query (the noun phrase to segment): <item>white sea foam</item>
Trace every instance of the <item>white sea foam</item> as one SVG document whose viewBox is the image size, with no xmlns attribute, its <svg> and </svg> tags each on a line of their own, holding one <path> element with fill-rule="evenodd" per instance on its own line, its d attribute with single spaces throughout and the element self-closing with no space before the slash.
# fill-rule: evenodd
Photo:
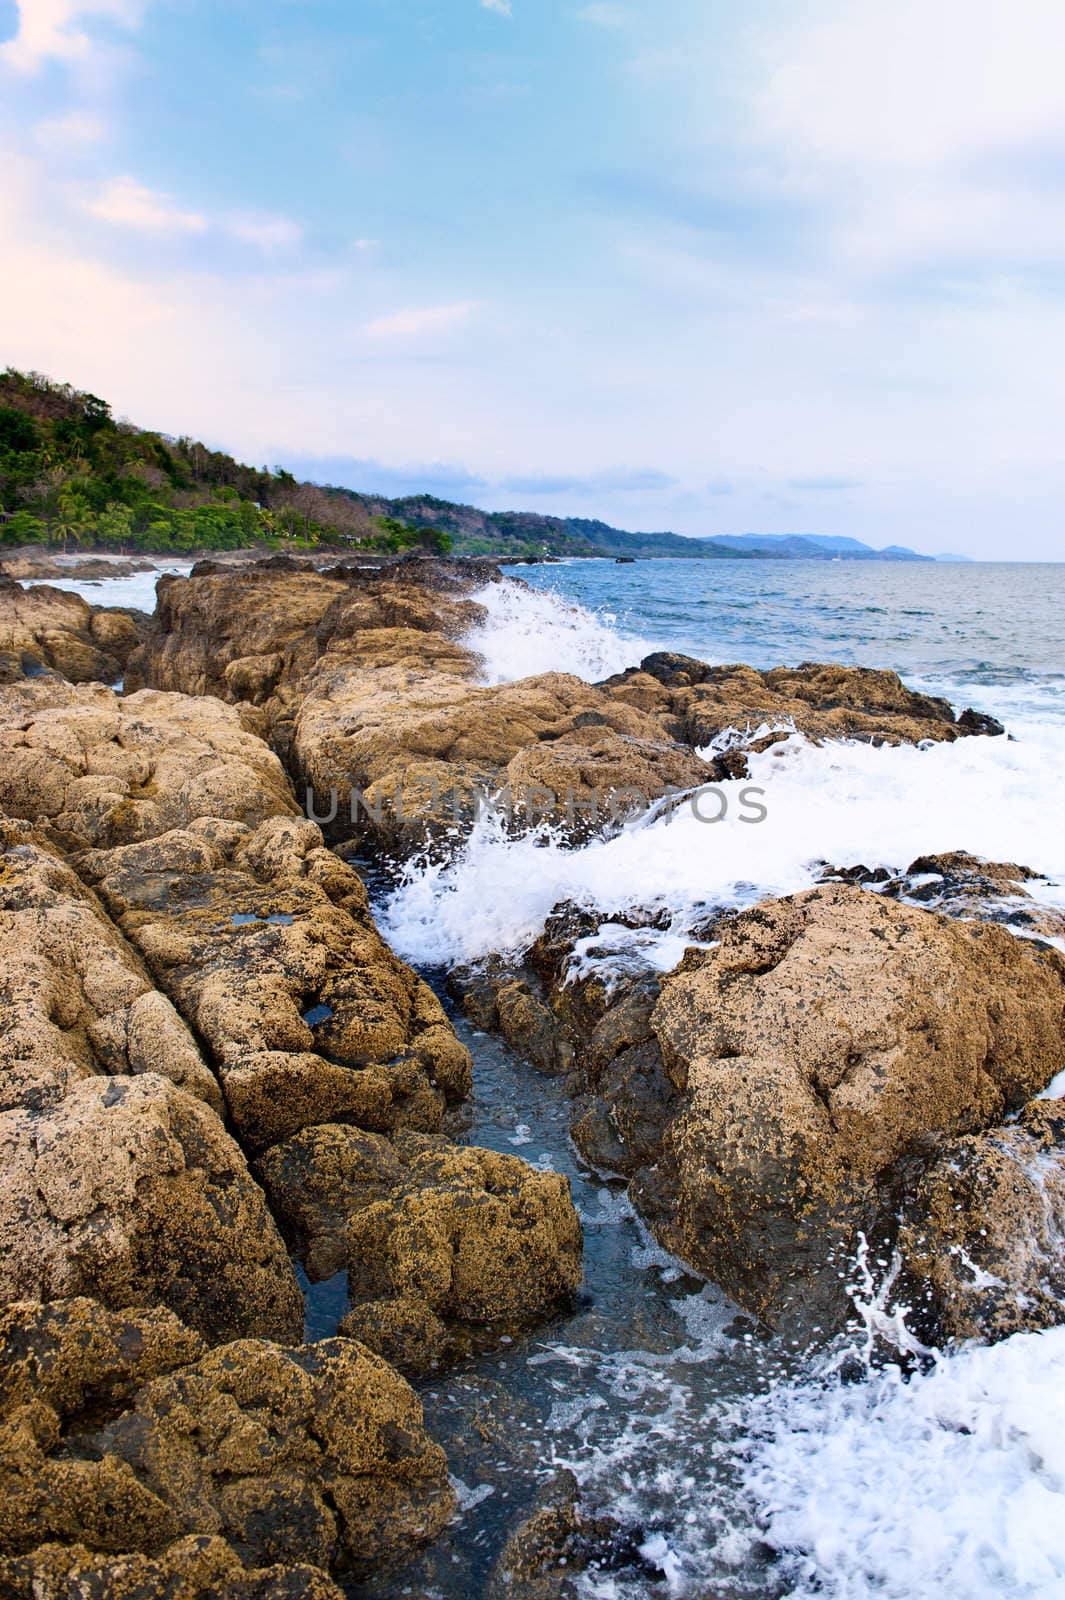
<svg viewBox="0 0 1065 1600">
<path fill-rule="evenodd" d="M 484 817 L 466 846 L 450 864 L 415 865 L 383 909 L 384 930 L 403 956 L 415 962 L 461 962 L 529 946 L 554 906 L 566 900 L 604 916 L 640 908 L 663 912 L 668 928 L 629 934 L 630 949 L 643 963 L 666 970 L 678 960 L 688 931 L 708 907 L 751 904 L 761 897 L 798 892 L 816 882 L 822 863 L 903 869 L 919 855 L 961 848 L 992 861 L 1022 861 L 1045 879 L 1029 886 L 1035 898 L 1060 905 L 1065 876 L 1065 841 L 1057 805 L 1047 799 L 1065 790 L 1065 727 L 1026 727 L 1017 739 L 976 737 L 925 748 L 879 748 L 848 742 L 817 748 L 798 735 L 751 759 L 751 777 L 719 786 L 729 800 L 729 814 L 717 825 L 699 821 L 688 805 L 655 820 L 639 820 L 614 837 L 571 850 L 543 834 L 508 839 L 498 819 Z M 751 786 L 764 790 L 765 822 L 743 822 L 740 794 Z M 614 926 L 603 932 L 604 955 L 615 967 L 626 943 L 625 931 Z"/>
<path fill-rule="evenodd" d="M 485 585 L 470 597 L 488 612 L 486 620 L 468 632 L 463 642 L 483 658 L 482 680 L 487 684 L 498 684 L 552 671 L 570 673 L 593 683 L 636 664 L 654 648 L 644 639 L 618 631 L 616 615 L 604 612 L 597 614 L 576 603 L 567 602 L 549 591 L 530 589 L 507 579 Z"/>
<path fill-rule="evenodd" d="M 778 1553 L 790 1597 L 820 1596 L 835 1600 L 1057 1600 L 1065 1591 L 1065 1327 L 1043 1333 L 1019 1335 L 994 1346 L 966 1347 L 907 1380 L 892 1365 L 853 1384 L 834 1376 L 778 1385 L 740 1415 L 743 1481 L 764 1540 Z"/>
</svg>

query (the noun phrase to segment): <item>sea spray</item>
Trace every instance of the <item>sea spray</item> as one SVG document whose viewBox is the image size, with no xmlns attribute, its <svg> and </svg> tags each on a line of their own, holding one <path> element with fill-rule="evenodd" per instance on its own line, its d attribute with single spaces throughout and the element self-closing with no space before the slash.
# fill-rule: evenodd
<svg viewBox="0 0 1065 1600">
<path fill-rule="evenodd" d="M 845 867 L 859 863 L 899 873 L 921 854 L 961 849 L 993 861 L 1020 861 L 1043 876 L 1025 886 L 1034 898 L 1058 906 L 1065 896 L 1065 835 L 1047 794 L 1065 790 L 1065 726 L 1028 727 L 1018 739 L 977 737 L 926 747 L 879 747 L 848 741 L 817 747 L 798 734 L 750 758 L 751 777 L 717 786 L 736 802 L 719 825 L 707 824 L 686 807 L 637 819 L 617 833 L 574 849 L 548 830 L 514 838 L 493 818 L 485 817 L 452 861 L 413 868 L 383 908 L 384 931 L 402 956 L 417 963 L 464 962 L 524 949 L 537 937 L 553 907 L 566 901 L 609 920 L 621 911 L 657 911 L 665 928 L 658 941 L 643 929 L 630 940 L 645 966 L 667 971 L 680 957 L 686 936 L 710 911 L 750 905 L 767 895 L 793 894 L 814 885 L 827 865 Z M 751 784 L 763 790 L 767 819 L 757 827 L 745 825 L 738 795 Z"/>
<path fill-rule="evenodd" d="M 618 631 L 616 616 L 608 612 L 596 613 L 544 590 L 529 590 L 520 584 L 507 579 L 486 585 L 470 597 L 487 610 L 487 618 L 467 633 L 462 642 L 482 658 L 481 681 L 487 684 L 500 684 L 547 672 L 564 672 L 593 683 L 636 664 L 655 647 L 637 635 Z"/>
</svg>

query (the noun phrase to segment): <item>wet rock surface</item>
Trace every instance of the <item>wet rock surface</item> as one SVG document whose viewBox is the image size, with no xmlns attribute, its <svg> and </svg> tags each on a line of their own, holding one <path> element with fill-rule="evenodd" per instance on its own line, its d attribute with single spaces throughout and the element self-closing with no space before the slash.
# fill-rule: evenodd
<svg viewBox="0 0 1065 1600">
<path fill-rule="evenodd" d="M 15 1593 L 76 1592 L 75 1583 L 94 1583 L 99 1594 L 159 1593 L 169 1574 L 191 1594 L 210 1593 L 210 1582 L 234 1583 L 223 1592 L 254 1595 L 334 1594 L 326 1571 L 360 1571 L 401 1554 L 442 1530 L 454 1506 L 443 1453 L 425 1434 L 419 1400 L 400 1376 L 360 1344 L 342 1339 L 294 1349 L 259 1340 L 243 1340 L 207 1351 L 176 1319 L 159 1312 L 131 1316 L 105 1312 L 90 1299 L 57 1306 L 27 1302 L 11 1307 L 0 1319 L 0 1347 L 5 1357 L 0 1393 L 0 1469 L 5 1489 L 0 1529 L 1 1575 Z"/>
<path fill-rule="evenodd" d="M 1055 1100 L 1033 1100 L 1015 1122 L 946 1144 L 919 1182 L 900 1236 L 901 1258 L 912 1280 L 909 1291 L 932 1339 L 994 1339 L 1059 1324 L 1065 1292 L 1065 1105 Z"/>
<path fill-rule="evenodd" d="M 595 1515 L 582 1506 L 579 1486 L 572 1472 L 561 1472 L 545 1485 L 531 1511 L 511 1533 L 492 1571 L 485 1592 L 486 1600 L 577 1600 L 576 1580 L 583 1574 L 607 1575 L 612 1572 L 661 1584 L 666 1574 L 639 1553 L 641 1540 L 610 1515 Z"/>
<path fill-rule="evenodd" d="M 763 673 L 744 665 L 711 666 L 692 658 L 660 651 L 646 658 L 640 665 L 605 681 L 604 689 L 624 702 L 666 719 L 676 736 L 696 748 L 715 746 L 719 777 L 745 775 L 747 755 L 798 731 L 814 742 L 847 738 L 882 744 L 950 741 L 971 734 L 1002 734 L 1001 724 L 968 710 L 956 718 L 948 702 L 909 690 L 894 672 L 809 662 L 794 668 L 779 668 Z"/>
<path fill-rule="evenodd" d="M 953 922 L 859 888 L 838 883 L 721 918 L 707 930 L 713 948 L 691 951 L 673 973 L 626 980 L 613 989 L 599 977 L 572 981 L 566 962 L 597 921 L 572 911 L 554 917 L 520 969 L 498 968 L 465 981 L 465 1005 L 480 1025 L 496 1027 L 537 1064 L 564 1072 L 575 1099 L 573 1137 L 589 1161 L 627 1176 L 634 1201 L 665 1247 L 709 1276 L 767 1323 L 800 1338 L 832 1333 L 850 1313 L 844 1280 L 860 1234 L 890 1242 L 899 1205 L 950 1137 L 990 1129 L 1046 1087 L 1065 1062 L 1065 962 L 993 926 Z"/>
<path fill-rule="evenodd" d="M 551 1171 L 538 1171 L 517 1157 L 472 1147 L 458 1147 L 441 1138 L 405 1132 L 390 1140 L 351 1128 L 314 1127 L 270 1151 L 256 1164 L 277 1215 L 294 1240 L 312 1279 L 327 1277 L 345 1267 L 352 1309 L 341 1324 L 341 1331 L 364 1342 L 408 1373 L 425 1373 L 527 1330 L 570 1299 L 581 1281 L 581 1231 L 565 1179 Z"/>
<path fill-rule="evenodd" d="M 826 887 L 722 921 L 718 948 L 691 957 L 663 983 L 652 1021 L 667 1072 L 685 1103 L 668 1128 L 656 1168 L 637 1181 L 640 1200 L 664 1241 L 775 1325 L 832 1326 L 840 1316 L 838 1268 L 851 1255 L 858 1230 L 883 1232 L 908 1160 L 918 1159 L 940 1136 L 985 1128 L 1047 1086 L 1065 1059 L 1065 962 L 1031 953 L 1001 929 L 946 922 L 849 887 Z"/>
</svg>

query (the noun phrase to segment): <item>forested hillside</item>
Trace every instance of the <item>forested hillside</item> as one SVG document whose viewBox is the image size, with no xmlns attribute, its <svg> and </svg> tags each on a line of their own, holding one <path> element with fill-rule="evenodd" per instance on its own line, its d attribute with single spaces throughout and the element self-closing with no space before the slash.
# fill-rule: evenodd
<svg viewBox="0 0 1065 1600">
<path fill-rule="evenodd" d="M 670 532 L 633 533 L 597 521 L 518 511 L 490 512 L 423 494 L 392 500 L 350 488 L 301 482 L 282 467 L 252 467 L 188 437 L 175 438 L 116 419 L 107 401 L 42 376 L 9 368 L 0 375 L 0 545 L 41 544 L 122 551 L 187 553 L 255 546 L 292 550 L 360 548 L 393 551 L 421 548 L 514 560 L 552 556 L 696 557 L 722 559 L 919 559 L 897 546 L 878 552 L 854 539 L 748 535 L 688 539 Z"/>
<path fill-rule="evenodd" d="M 593 555 L 734 554 L 671 534 L 632 534 L 595 522 L 520 512 L 488 512 L 422 495 L 393 500 L 342 487 L 300 482 L 282 467 L 252 467 L 188 437 L 175 438 L 116 419 L 106 400 L 42 376 L 9 368 L 0 375 L 0 544 L 186 553 L 257 545 L 298 550 L 318 547 L 399 550 L 419 547 L 517 559 L 546 555 Z"/>
<path fill-rule="evenodd" d="M 421 543 L 440 550 L 449 547 L 448 535 L 373 515 L 359 497 L 299 482 L 284 469 L 253 468 L 187 437 L 175 439 L 116 420 L 107 401 L 36 374 L 8 369 L 0 375 L 0 543 L 172 552 L 233 549 L 257 544 L 296 549 L 354 544 L 376 549 L 404 549 Z"/>
</svg>

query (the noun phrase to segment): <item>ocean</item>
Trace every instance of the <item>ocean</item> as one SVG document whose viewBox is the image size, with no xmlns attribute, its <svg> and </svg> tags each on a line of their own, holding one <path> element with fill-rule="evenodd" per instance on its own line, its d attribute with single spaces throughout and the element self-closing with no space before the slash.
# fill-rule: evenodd
<svg viewBox="0 0 1065 1600">
<path fill-rule="evenodd" d="M 494 1353 L 423 1389 L 427 1423 L 448 1449 L 462 1507 L 443 1556 L 438 1550 L 358 1591 L 380 1598 L 420 1592 L 455 1600 L 478 1594 L 513 1516 L 553 1471 L 572 1471 L 588 1497 L 631 1529 L 644 1572 L 591 1570 L 574 1579 L 581 1600 L 711 1600 L 711 1596 L 849 1600 L 1058 1600 L 1065 1591 L 1065 1327 L 940 1353 L 911 1373 L 867 1361 L 872 1332 L 905 1348 L 908 1336 L 888 1304 L 888 1263 L 856 1261 L 851 1289 L 861 1325 L 845 1344 L 812 1356 L 764 1337 L 713 1286 L 701 1282 L 654 1246 L 617 1185 L 582 1166 L 569 1142 L 562 1091 L 457 1019 L 476 1059 L 471 1139 L 568 1173 L 586 1233 L 586 1285 L 579 1307 L 526 1342 Z M 795 734 L 753 759 L 751 782 L 764 791 L 765 822 L 705 824 L 686 811 L 638 819 L 614 837 L 571 850 L 547 833 L 514 841 L 489 815 L 451 862 L 415 861 L 376 894 L 375 915 L 396 951 L 431 977 L 494 952 L 523 950 L 563 899 L 600 914 L 604 931 L 588 961 L 668 971 L 706 910 L 808 888 L 825 863 L 903 869 L 920 854 L 956 849 L 1033 868 L 1032 894 L 1050 905 L 1065 906 L 1065 565 L 661 561 L 575 562 L 512 570 L 524 582 L 489 585 L 477 595 L 488 616 L 468 637 L 489 684 L 556 669 L 599 680 L 659 648 L 762 667 L 819 659 L 898 670 L 907 683 L 999 717 L 1008 732 L 925 748 L 814 747 Z M 332 1331 L 344 1286 L 321 1285 L 308 1304 L 311 1334 Z M 660 911 L 654 929 L 627 930 L 610 917 L 633 907 Z M 73 585 L 97 603 L 136 603 L 112 585 Z M 500 1424 L 487 1445 L 474 1421 L 489 1414 Z"/>
</svg>

